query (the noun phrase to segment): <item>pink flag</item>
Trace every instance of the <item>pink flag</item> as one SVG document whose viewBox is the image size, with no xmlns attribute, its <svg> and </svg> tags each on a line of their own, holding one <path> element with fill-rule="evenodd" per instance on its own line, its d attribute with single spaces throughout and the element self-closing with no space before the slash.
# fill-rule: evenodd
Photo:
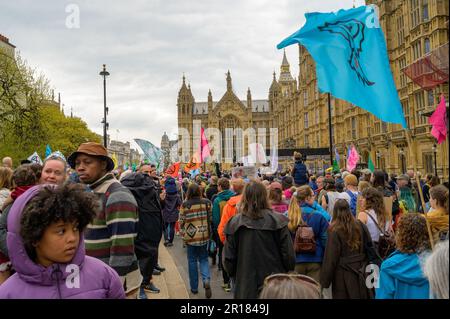
<svg viewBox="0 0 450 319">
<path fill-rule="evenodd" d="M 437 139 L 437 143 L 439 144 L 445 141 L 447 133 L 446 118 L 446 105 L 444 95 L 441 95 L 441 100 L 438 106 L 434 112 L 429 118 L 429 122 L 432 126 L 431 134 Z"/>
<path fill-rule="evenodd" d="M 200 149 L 201 159 L 200 157 L 201 162 L 204 162 L 204 159 L 210 156 L 211 155 L 209 145 L 206 137 L 204 132 L 204 128 L 201 128 L 201 142 Z"/>
<path fill-rule="evenodd" d="M 352 147 L 349 156 L 347 160 L 347 170 L 351 172 L 354 168 L 355 169 L 357 164 L 359 160 L 359 155 L 355 147 L 353 145 Z"/>
</svg>

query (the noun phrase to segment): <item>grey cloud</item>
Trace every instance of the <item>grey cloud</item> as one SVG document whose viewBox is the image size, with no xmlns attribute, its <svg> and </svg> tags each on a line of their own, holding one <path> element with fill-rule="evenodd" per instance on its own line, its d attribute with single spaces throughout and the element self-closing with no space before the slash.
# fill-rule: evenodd
<svg viewBox="0 0 450 319">
<path fill-rule="evenodd" d="M 176 100 L 184 71 L 197 101 L 206 101 L 209 88 L 215 100 L 219 100 L 226 89 L 225 74 L 227 70 L 231 71 L 235 93 L 242 99 L 246 98 L 247 87 L 251 87 L 253 99 L 266 99 L 274 70 L 278 73 L 282 55 L 275 47 L 278 42 L 298 29 L 305 22 L 304 15 L 307 11 L 333 11 L 340 7 L 350 8 L 353 0 L 300 1 L 296 0 L 266 1 L 253 0 L 249 1 L 204 0 L 194 1 L 170 0 L 136 0 L 131 2 L 98 0 L 53 1 L 49 0 L 34 1 L 16 0 L 3 2 L 0 14 L 0 33 L 10 38 L 30 64 L 45 73 L 57 92 L 61 92 L 67 114 L 73 106 L 75 115 L 84 119 L 92 130 L 102 135 L 101 120 L 103 116 L 103 90 L 101 78 L 98 74 L 102 64 L 106 63 L 111 75 L 107 80 L 107 100 L 110 111 L 109 117 L 111 137 L 116 138 L 116 129 L 120 130 L 119 139 L 126 141 L 137 137 L 147 139 L 158 145 L 165 130 L 172 139 L 177 129 Z M 65 8 L 68 3 L 78 4 L 80 9 L 80 29 L 67 29 L 65 25 L 66 13 Z M 298 77 L 298 47 L 292 46 L 286 49 L 293 76 Z M 362 4 L 364 0 L 358 0 L 356 4 Z"/>
</svg>

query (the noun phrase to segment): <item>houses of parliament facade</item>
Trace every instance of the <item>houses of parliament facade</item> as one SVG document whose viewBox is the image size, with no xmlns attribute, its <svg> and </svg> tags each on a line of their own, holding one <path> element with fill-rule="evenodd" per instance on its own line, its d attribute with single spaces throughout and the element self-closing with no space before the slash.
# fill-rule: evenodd
<svg viewBox="0 0 450 319">
<path fill-rule="evenodd" d="M 365 4 L 376 4 L 379 9 L 381 27 L 385 36 L 392 72 L 407 123 L 413 140 L 410 148 L 407 142 L 406 132 L 400 125 L 383 122 L 364 110 L 342 100 L 331 98 L 331 132 L 333 144 L 340 156 L 340 167 L 345 167 L 347 148 L 353 143 L 361 156 L 360 163 L 364 167 L 370 156 L 376 167 L 390 172 L 401 173 L 413 168 L 413 160 L 417 162 L 417 169 L 423 174 L 436 174 L 448 182 L 449 170 L 449 151 L 448 139 L 438 146 L 432 134 L 428 119 L 438 104 L 442 93 L 448 102 L 448 51 L 449 5 L 447 0 L 367 0 Z M 186 128 L 192 135 L 194 120 L 200 120 L 203 128 L 214 127 L 222 131 L 226 128 L 278 128 L 278 149 L 285 149 L 317 149 L 329 147 L 328 94 L 318 93 L 314 61 L 303 46 L 299 46 L 299 75 L 295 79 L 291 74 L 288 60 L 284 54 L 278 78 L 274 72 L 267 100 L 253 100 L 249 88 L 246 100 L 241 100 L 233 93 L 231 74 L 227 73 L 227 91 L 218 102 L 214 102 L 210 91 L 207 102 L 196 102 L 184 78 L 177 100 L 178 128 Z M 307 156 L 306 165 L 314 171 L 330 162 L 328 156 Z M 281 157 L 280 163 L 285 167 L 292 162 L 292 157 Z M 265 147 L 269 150 L 271 140 L 267 137 Z M 227 145 L 222 144 L 223 152 Z"/>
</svg>

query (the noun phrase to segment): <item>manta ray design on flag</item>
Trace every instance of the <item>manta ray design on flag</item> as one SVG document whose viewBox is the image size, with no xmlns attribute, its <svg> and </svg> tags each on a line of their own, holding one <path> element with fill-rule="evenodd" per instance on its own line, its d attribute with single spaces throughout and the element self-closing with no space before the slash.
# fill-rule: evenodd
<svg viewBox="0 0 450 319">
<path fill-rule="evenodd" d="M 329 92 L 336 98 L 345 100 L 368 111 L 385 122 L 397 123 L 407 128 L 406 122 L 391 71 L 389 61 L 385 39 L 379 23 L 377 12 L 374 5 L 370 5 L 331 13 L 306 13 L 306 24 L 299 30 L 277 45 L 278 49 L 294 44 L 299 43 L 305 47 L 316 63 L 316 72 L 318 80 L 318 87 L 321 93 Z"/>
</svg>

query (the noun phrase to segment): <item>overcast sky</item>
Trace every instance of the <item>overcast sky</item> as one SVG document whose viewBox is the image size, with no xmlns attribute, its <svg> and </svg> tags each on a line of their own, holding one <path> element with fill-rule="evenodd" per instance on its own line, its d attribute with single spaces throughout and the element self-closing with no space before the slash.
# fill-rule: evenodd
<svg viewBox="0 0 450 319">
<path fill-rule="evenodd" d="M 85 1 L 43 0 L 36 1 L 14 0 L 0 0 L 0 33 L 9 38 L 29 64 L 46 75 L 55 91 L 61 93 L 66 115 L 73 106 L 73 113 L 86 121 L 90 129 L 102 135 L 103 99 L 103 83 L 99 73 L 103 63 L 107 64 L 107 69 L 111 74 L 107 79 L 107 104 L 110 110 L 108 118 L 111 138 L 131 142 L 135 147 L 134 138 L 146 139 L 159 146 L 162 134 L 166 131 L 170 139 L 176 138 L 177 126 L 176 100 L 184 72 L 197 102 L 207 101 L 208 88 L 212 91 L 214 101 L 218 101 L 226 90 L 225 73 L 230 70 L 233 82 L 233 89 L 241 100 L 246 99 L 246 90 L 250 87 L 253 99 L 267 99 L 273 71 L 279 72 L 283 51 L 276 49 L 276 44 L 299 29 L 305 22 L 304 13 L 317 11 L 327 12 L 364 4 L 364 0 L 250 0 L 241 1 L 223 0 L 157 0 L 109 1 L 105 0 Z M 298 77 L 298 46 L 290 46 L 286 50 L 293 77 Z M 79 29 L 77 25 L 76 13 L 79 8 Z"/>
</svg>

